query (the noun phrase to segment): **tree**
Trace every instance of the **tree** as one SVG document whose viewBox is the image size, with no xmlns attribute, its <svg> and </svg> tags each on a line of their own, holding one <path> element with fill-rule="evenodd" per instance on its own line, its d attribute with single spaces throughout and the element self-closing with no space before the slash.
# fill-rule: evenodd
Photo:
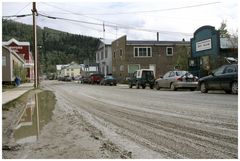
<svg viewBox="0 0 240 161">
<path fill-rule="evenodd" d="M 226 20 L 224 22 L 224 19 L 221 23 L 221 25 L 219 29 L 218 30 L 220 33 L 220 37 L 222 38 L 226 38 L 230 37 L 230 35 L 227 29 L 225 28 L 227 27 Z"/>
<path fill-rule="evenodd" d="M 183 70 L 188 70 L 188 59 L 190 56 L 190 48 L 186 46 L 182 46 L 180 47 L 179 47 L 178 51 L 180 51 L 176 54 L 178 54 L 175 65 L 176 66 L 180 69 Z"/>
<path fill-rule="evenodd" d="M 26 78 L 27 72 L 26 68 L 23 68 L 25 67 L 18 65 L 20 64 L 14 64 L 13 69 L 13 74 L 15 77 L 19 77 L 20 78 L 22 82 L 26 82 Z"/>
</svg>

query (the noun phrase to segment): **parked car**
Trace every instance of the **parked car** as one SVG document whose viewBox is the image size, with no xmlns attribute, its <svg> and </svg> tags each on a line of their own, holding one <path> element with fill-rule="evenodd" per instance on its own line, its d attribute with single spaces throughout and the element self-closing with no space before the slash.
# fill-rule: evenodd
<svg viewBox="0 0 240 161">
<path fill-rule="evenodd" d="M 117 79 L 115 77 L 111 76 L 106 76 L 101 80 L 100 85 L 112 85 L 116 86 L 117 84 Z"/>
<path fill-rule="evenodd" d="M 80 78 L 80 82 L 83 84 L 88 84 L 90 82 L 90 78 L 87 76 L 83 76 Z"/>
<path fill-rule="evenodd" d="M 199 80 L 199 86 L 202 93 L 206 93 L 210 90 L 223 90 L 227 93 L 231 93 L 236 94 L 238 93 L 238 65 L 236 64 L 231 64 L 229 65 L 224 65 L 217 69 L 212 72 L 209 76 L 203 77 L 200 79 Z"/>
<path fill-rule="evenodd" d="M 104 75 L 102 74 L 92 74 L 91 76 L 90 74 L 89 80 L 91 84 L 95 84 L 95 83 L 99 84 L 104 77 Z"/>
<path fill-rule="evenodd" d="M 180 88 L 184 88 L 189 89 L 192 91 L 194 91 L 198 86 L 198 77 L 194 76 L 190 73 L 187 71 L 178 70 L 176 71 L 171 71 L 167 72 L 164 76 L 156 80 L 156 82 L 155 86 L 158 91 L 161 88 L 169 88 L 174 91 L 175 91 Z"/>
<path fill-rule="evenodd" d="M 72 81 L 72 78 L 69 76 L 64 76 L 63 79 L 63 81 Z"/>
<path fill-rule="evenodd" d="M 141 86 L 144 90 L 147 85 L 152 89 L 153 89 L 155 81 L 155 78 L 154 71 L 150 69 L 142 69 L 135 71 L 131 77 L 130 77 L 128 81 L 129 81 L 129 88 L 131 88 L 135 85 L 138 90 L 140 87 Z"/>
</svg>

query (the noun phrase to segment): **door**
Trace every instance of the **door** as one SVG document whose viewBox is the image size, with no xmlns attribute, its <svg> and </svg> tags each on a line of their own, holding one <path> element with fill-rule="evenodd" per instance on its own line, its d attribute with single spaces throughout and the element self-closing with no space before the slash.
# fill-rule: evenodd
<svg viewBox="0 0 240 161">
<path fill-rule="evenodd" d="M 221 89 L 221 82 L 224 76 L 224 72 L 225 66 L 223 66 L 219 68 L 214 72 L 213 73 L 211 80 L 210 78 L 209 80 L 207 84 L 208 84 L 208 88 L 211 89 Z"/>
<path fill-rule="evenodd" d="M 169 72 L 167 72 L 159 82 L 159 86 L 162 87 L 167 88 L 165 87 L 170 87 L 168 86 L 169 82 L 168 84 L 170 76 L 170 74 L 173 72 L 171 71 Z"/>
</svg>

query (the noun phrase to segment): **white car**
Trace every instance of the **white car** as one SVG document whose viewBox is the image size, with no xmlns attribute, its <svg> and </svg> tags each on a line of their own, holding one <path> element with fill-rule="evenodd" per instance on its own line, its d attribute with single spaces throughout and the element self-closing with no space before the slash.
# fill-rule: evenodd
<svg viewBox="0 0 240 161">
<path fill-rule="evenodd" d="M 190 91 L 194 91 L 198 86 L 198 77 L 194 76 L 190 73 L 187 71 L 181 71 L 177 70 L 179 71 L 171 71 L 167 72 L 164 76 L 156 80 L 155 85 L 156 89 L 159 90 L 161 88 L 169 88 L 174 91 L 180 88 L 186 88 L 192 90 Z"/>
</svg>

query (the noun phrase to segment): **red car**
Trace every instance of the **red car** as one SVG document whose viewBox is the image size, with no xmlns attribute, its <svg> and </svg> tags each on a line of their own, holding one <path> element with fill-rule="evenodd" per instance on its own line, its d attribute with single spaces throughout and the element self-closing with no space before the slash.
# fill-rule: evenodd
<svg viewBox="0 0 240 161">
<path fill-rule="evenodd" d="M 99 84 L 104 77 L 104 75 L 102 74 L 94 74 L 90 75 L 89 79 L 91 84 L 95 84 L 95 83 Z"/>
</svg>

